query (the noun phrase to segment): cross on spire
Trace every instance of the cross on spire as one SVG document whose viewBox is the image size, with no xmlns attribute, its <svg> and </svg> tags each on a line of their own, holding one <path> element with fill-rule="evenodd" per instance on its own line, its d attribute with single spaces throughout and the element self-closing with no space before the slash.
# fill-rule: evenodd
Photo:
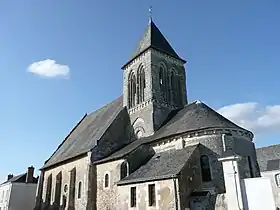
<svg viewBox="0 0 280 210">
<path fill-rule="evenodd" d="M 152 19 L 152 6 L 150 6 L 149 9 L 149 20 L 151 23 Z"/>
</svg>

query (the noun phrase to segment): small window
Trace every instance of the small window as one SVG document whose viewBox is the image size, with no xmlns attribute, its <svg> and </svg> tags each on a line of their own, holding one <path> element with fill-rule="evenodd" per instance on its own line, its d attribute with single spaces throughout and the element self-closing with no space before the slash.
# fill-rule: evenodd
<svg viewBox="0 0 280 210">
<path fill-rule="evenodd" d="M 155 184 L 151 184 L 149 185 L 148 186 L 149 200 L 149 206 L 155 206 L 156 204 L 156 199 L 155 188 Z"/>
<path fill-rule="evenodd" d="M 131 190 L 130 195 L 131 193 L 130 199 L 130 203 L 131 205 L 129 206 L 134 207 L 136 207 L 136 187 L 131 187 Z"/>
<path fill-rule="evenodd" d="M 121 174 L 120 178 L 122 179 L 128 176 L 128 161 L 127 163 L 126 161 L 121 164 L 121 170 L 120 168 L 121 172 L 120 170 Z"/>
<path fill-rule="evenodd" d="M 105 188 L 109 187 L 109 175 L 107 174 L 105 174 L 104 186 Z"/>
<path fill-rule="evenodd" d="M 201 170 L 202 180 L 202 181 L 207 182 L 212 180 L 210 166 L 209 159 L 207 155 L 202 155 L 200 159 Z"/>
<path fill-rule="evenodd" d="M 78 185 L 78 199 L 82 198 L 81 197 L 82 186 L 82 182 L 80 181 Z"/>
<path fill-rule="evenodd" d="M 279 173 L 275 175 L 275 181 L 277 186 L 280 187 L 280 174 Z"/>
<path fill-rule="evenodd" d="M 67 193 L 68 191 L 68 185 L 66 183 L 64 186 L 64 192 Z"/>
</svg>

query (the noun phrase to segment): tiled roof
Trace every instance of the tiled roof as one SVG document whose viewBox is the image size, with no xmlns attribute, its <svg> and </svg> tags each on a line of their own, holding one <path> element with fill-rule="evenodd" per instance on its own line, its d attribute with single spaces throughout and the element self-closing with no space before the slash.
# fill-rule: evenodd
<svg viewBox="0 0 280 210">
<path fill-rule="evenodd" d="M 1 185 L 9 183 L 15 183 L 13 182 L 21 183 L 25 183 L 26 181 L 26 177 L 27 173 L 25 173 L 15 176 L 12 178 L 2 183 Z M 38 179 L 34 177 L 33 178 L 33 182 L 31 183 L 37 183 L 38 181 Z"/>
</svg>

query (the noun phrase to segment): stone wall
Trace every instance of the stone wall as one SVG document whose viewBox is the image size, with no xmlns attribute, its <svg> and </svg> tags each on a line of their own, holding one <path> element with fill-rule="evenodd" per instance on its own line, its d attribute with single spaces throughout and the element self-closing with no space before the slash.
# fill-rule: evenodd
<svg viewBox="0 0 280 210">
<path fill-rule="evenodd" d="M 211 192 L 209 199 L 209 209 L 226 209 L 226 202 L 224 194 L 225 192 L 224 176 L 223 173 L 222 163 L 218 161 L 218 158 L 221 157 L 224 151 L 223 136 L 222 130 L 216 133 L 206 131 L 202 134 L 192 135 L 187 134 L 181 135 L 167 139 L 161 141 L 153 144 L 153 148 L 156 152 L 160 152 L 165 151 L 171 149 L 178 149 L 189 146 L 200 144 L 200 155 L 204 154 L 208 156 L 210 161 L 212 181 L 210 182 L 203 182 L 201 186 L 195 190 L 201 191 L 206 190 Z M 253 142 L 249 138 L 237 135 L 233 135 L 232 149 L 236 153 L 242 157 L 239 168 L 242 178 L 247 178 L 251 176 L 249 169 L 248 156 L 250 157 L 252 165 L 253 175 L 258 178 L 259 174 L 259 169 L 258 164 L 256 158 L 255 150 L 255 146 Z M 184 193 L 189 193 L 189 191 Z"/>
<path fill-rule="evenodd" d="M 171 111 L 179 107 L 183 107 L 187 103 L 186 90 L 186 76 L 185 72 L 184 63 L 165 54 L 157 51 L 153 49 L 150 49 L 135 59 L 127 66 L 125 68 L 123 72 L 123 102 L 124 106 L 128 106 L 128 87 L 129 75 L 133 72 L 136 76 L 138 71 L 139 67 L 143 66 L 145 70 L 145 82 L 146 86 L 144 90 L 145 100 L 143 103 L 137 105 L 129 110 L 130 115 L 132 123 L 140 117 L 144 122 L 143 124 L 145 132 L 145 136 L 152 135 L 160 126 L 164 122 Z M 180 79 L 181 93 L 180 97 L 182 102 L 181 104 L 171 103 L 163 100 L 163 95 L 160 89 L 159 74 L 159 69 L 161 65 L 165 67 L 169 80 L 169 76 L 172 70 L 176 76 L 176 78 Z M 172 96 L 176 95 L 177 91 L 171 94 Z"/>
<path fill-rule="evenodd" d="M 164 180 L 152 182 L 148 182 L 135 184 L 131 185 L 126 185 L 120 186 L 118 187 L 119 201 L 118 209 L 124 210 L 135 209 L 130 207 L 130 188 L 132 187 L 136 187 L 136 193 L 137 197 L 136 200 L 136 209 L 141 210 L 155 210 L 159 209 L 164 210 L 175 210 L 176 208 L 176 200 L 174 184 L 176 183 L 176 180 L 168 179 L 169 180 Z M 156 205 L 152 207 L 149 206 L 148 197 L 148 185 L 150 184 L 155 184 L 156 198 Z"/>
<path fill-rule="evenodd" d="M 62 182 L 61 197 L 60 201 L 62 205 L 62 196 L 66 194 L 67 200 L 67 206 L 68 204 L 69 197 L 70 181 L 70 171 L 74 168 L 76 168 L 75 201 L 75 208 L 81 210 L 85 210 L 87 205 L 88 196 L 87 191 L 88 193 L 88 174 L 90 163 L 91 165 L 90 159 L 90 155 L 81 158 L 50 169 L 46 169 L 44 173 L 44 179 L 43 186 L 42 199 L 44 203 L 46 200 L 46 196 L 47 182 L 48 178 L 52 173 L 52 179 L 51 202 L 51 206 L 54 201 L 55 195 L 54 196 L 55 191 L 56 175 L 60 173 L 61 171 L 62 175 Z M 79 182 L 83 183 L 82 184 L 81 197 L 79 200 L 77 195 Z M 64 189 L 65 185 L 67 185 L 68 191 L 64 193 Z"/>
<path fill-rule="evenodd" d="M 97 210 L 101 209 L 104 210 L 111 210 L 116 209 L 116 207 L 119 197 L 118 192 L 117 183 L 120 179 L 120 165 L 125 161 L 122 159 L 119 160 L 110 162 L 97 165 L 96 164 L 97 174 L 96 178 L 97 182 L 96 201 L 96 206 Z M 106 189 L 105 187 L 105 182 L 104 184 L 106 174 L 110 175 L 109 176 L 109 185 Z"/>
<path fill-rule="evenodd" d="M 190 208 L 189 204 L 190 198 L 190 194 L 201 185 L 201 173 L 199 159 L 200 159 L 200 155 L 199 148 L 196 148 L 195 150 L 180 173 L 179 175 L 178 182 L 178 187 L 180 199 L 180 205 L 181 209 Z"/>
<path fill-rule="evenodd" d="M 131 142 L 131 132 L 132 130 L 129 116 L 126 109 L 123 109 L 119 114 L 114 120 L 98 142 L 97 141 L 97 146 L 92 150 L 92 154 L 91 161 L 93 162 L 100 159 L 104 158 L 120 149 Z"/>
</svg>

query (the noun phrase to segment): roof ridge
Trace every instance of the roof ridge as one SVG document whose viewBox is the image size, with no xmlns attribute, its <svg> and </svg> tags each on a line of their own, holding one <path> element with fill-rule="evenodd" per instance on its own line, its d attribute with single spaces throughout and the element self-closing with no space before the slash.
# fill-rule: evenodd
<svg viewBox="0 0 280 210">
<path fill-rule="evenodd" d="M 103 109 L 116 102 L 117 100 L 118 102 L 118 98 L 119 100 L 122 96 L 123 95 L 120 96 L 109 102 L 105 103 L 105 104 L 100 106 L 100 107 L 97 108 L 88 115 L 90 115 L 99 111 Z"/>
<path fill-rule="evenodd" d="M 263 146 L 265 147 L 260 147 L 256 148 L 256 150 L 261 149 L 267 148 L 271 147 L 280 146 L 280 144 L 271 144 L 273 145 Z"/>
</svg>

